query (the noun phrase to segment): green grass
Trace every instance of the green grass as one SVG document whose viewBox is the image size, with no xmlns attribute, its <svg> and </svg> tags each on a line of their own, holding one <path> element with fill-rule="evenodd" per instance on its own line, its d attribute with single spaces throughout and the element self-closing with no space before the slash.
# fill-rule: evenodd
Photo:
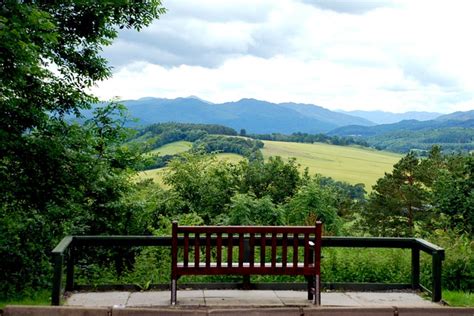
<svg viewBox="0 0 474 316">
<path fill-rule="evenodd" d="M 157 154 L 161 156 L 166 155 L 173 155 L 185 152 L 189 150 L 192 146 L 192 143 L 187 141 L 176 141 L 178 142 L 169 143 L 151 151 L 150 150 L 150 154 Z"/>
<path fill-rule="evenodd" d="M 51 305 L 51 290 L 40 290 L 31 294 L 23 297 L 17 297 L 10 299 L 6 299 L 0 298 L 0 309 L 4 308 L 7 305 Z"/>
<path fill-rule="evenodd" d="M 444 290 L 442 296 L 444 301 L 446 301 L 450 306 L 467 307 L 474 307 L 474 293 L 471 293 L 459 291 L 450 291 Z"/>
<path fill-rule="evenodd" d="M 383 177 L 385 172 L 391 172 L 393 166 L 402 156 L 398 154 L 356 147 L 340 146 L 318 143 L 311 144 L 269 141 L 264 141 L 265 146 L 262 150 L 265 159 L 271 156 L 280 156 L 284 158 L 294 157 L 303 169 L 307 167 L 311 174 L 318 173 L 340 181 L 345 181 L 352 184 L 361 183 L 365 184 L 367 191 L 370 191 L 372 187 L 380 177 Z"/>
<path fill-rule="evenodd" d="M 271 156 L 280 156 L 283 158 L 295 157 L 303 169 L 307 167 L 311 174 L 318 173 L 335 179 L 353 184 L 361 183 L 365 184 L 366 190 L 370 192 L 372 187 L 379 178 L 383 177 L 385 172 L 391 172 L 394 164 L 399 161 L 402 156 L 398 154 L 357 147 L 340 146 L 318 143 L 311 144 L 269 141 L 264 141 L 265 147 L 261 150 L 266 159 Z M 152 151 L 151 153 L 159 153 L 160 155 L 171 154 L 175 154 L 189 150 L 193 144 L 185 141 L 180 141 L 165 145 Z M 139 179 L 150 178 L 161 185 L 165 168 L 144 171 L 140 173 Z M 241 155 L 224 153 L 216 155 L 220 159 L 224 159 L 237 164 L 242 159 Z"/>
</svg>

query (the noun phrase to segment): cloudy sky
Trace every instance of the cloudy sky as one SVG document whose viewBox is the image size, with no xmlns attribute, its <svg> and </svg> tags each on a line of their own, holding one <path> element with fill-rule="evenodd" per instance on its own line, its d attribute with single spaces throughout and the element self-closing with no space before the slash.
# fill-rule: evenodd
<svg viewBox="0 0 474 316">
<path fill-rule="evenodd" d="M 148 96 L 171 98 L 194 95 L 212 102 L 236 101 L 242 98 L 254 98 L 275 102 L 287 101 L 316 104 L 331 109 L 356 110 L 380 110 L 399 112 L 412 110 L 446 112 L 474 109 L 474 17 L 474 1 L 468 0 L 401 0 L 397 1 L 381 0 L 162 0 L 168 13 L 140 32 L 122 31 L 113 45 L 104 49 L 104 54 L 115 71 L 112 78 L 98 85 L 94 92 L 102 98 L 136 99 Z"/>
</svg>

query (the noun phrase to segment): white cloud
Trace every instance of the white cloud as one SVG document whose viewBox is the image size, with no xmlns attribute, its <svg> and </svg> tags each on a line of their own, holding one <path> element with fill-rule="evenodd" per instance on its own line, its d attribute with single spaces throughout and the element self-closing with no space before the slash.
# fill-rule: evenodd
<svg viewBox="0 0 474 316">
<path fill-rule="evenodd" d="M 120 96 L 126 99 L 148 96 L 171 97 L 194 95 L 215 102 L 229 101 L 249 97 L 278 102 L 288 101 L 314 103 L 333 109 L 381 109 L 393 111 L 423 110 L 444 112 L 474 108 L 474 78 L 471 73 L 473 68 L 474 43 L 470 39 L 470 30 L 474 28 L 474 20 L 470 16 L 474 3 L 468 0 L 364 2 L 357 7 L 346 1 L 337 1 L 331 9 L 327 1 L 258 0 L 228 1 L 209 0 L 191 3 L 181 0 L 169 4 L 169 13 L 141 33 L 126 32 L 105 54 L 116 67 L 113 78 L 99 85 L 95 92 L 102 97 Z"/>
</svg>

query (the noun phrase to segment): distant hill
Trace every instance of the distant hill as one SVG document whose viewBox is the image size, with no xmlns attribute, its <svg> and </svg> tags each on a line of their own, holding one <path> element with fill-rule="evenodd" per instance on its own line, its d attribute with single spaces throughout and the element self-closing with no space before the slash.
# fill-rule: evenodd
<svg viewBox="0 0 474 316">
<path fill-rule="evenodd" d="M 218 124 L 228 126 L 237 130 L 244 129 L 249 133 L 282 133 L 289 134 L 295 132 L 317 133 L 326 132 L 341 126 L 353 124 L 364 125 L 374 125 L 370 121 L 342 113 L 334 112 L 315 105 L 290 103 L 277 104 L 253 99 L 243 99 L 239 101 L 215 104 L 194 97 L 171 99 L 149 98 L 134 100 L 123 101 L 129 110 L 131 117 L 139 119 L 139 124 L 143 126 L 148 124 L 172 121 L 176 122 Z"/>
<path fill-rule="evenodd" d="M 319 120 L 323 120 L 334 124 L 340 126 L 350 125 L 353 124 L 367 126 L 371 126 L 376 125 L 373 121 L 354 115 L 344 114 L 344 113 L 332 111 L 316 105 L 307 104 L 289 103 L 281 103 L 277 105 L 287 108 L 295 110 L 303 115 L 311 117 Z"/>
<path fill-rule="evenodd" d="M 406 152 L 410 150 L 417 150 L 424 151 L 429 149 L 432 145 L 437 144 L 441 145 L 445 151 L 457 152 L 461 151 L 465 152 L 474 150 L 474 111 L 467 112 L 458 112 L 433 120 L 427 121 L 407 120 L 392 124 L 385 124 L 374 126 L 357 126 L 355 125 L 338 128 L 329 132 L 330 136 L 360 137 L 367 141 L 369 144 L 378 148 L 398 152 Z"/>
<path fill-rule="evenodd" d="M 443 115 L 435 119 L 438 121 L 448 121 L 452 120 L 457 121 L 465 121 L 474 120 L 474 110 L 470 110 L 472 111 L 467 111 L 463 112 L 459 111 L 458 112 L 454 112 L 450 114 Z"/>
<path fill-rule="evenodd" d="M 387 124 L 396 123 L 405 120 L 414 120 L 423 121 L 432 120 L 442 115 L 441 113 L 431 112 L 423 112 L 413 111 L 402 113 L 395 113 L 380 111 L 365 111 L 358 110 L 354 111 L 339 111 L 348 115 L 360 117 L 373 122 L 376 124 Z"/>
</svg>

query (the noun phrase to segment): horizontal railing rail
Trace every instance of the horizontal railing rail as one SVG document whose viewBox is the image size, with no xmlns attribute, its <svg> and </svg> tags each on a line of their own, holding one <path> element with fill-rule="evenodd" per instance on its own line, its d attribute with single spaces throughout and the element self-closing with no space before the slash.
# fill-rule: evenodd
<svg viewBox="0 0 474 316">
<path fill-rule="evenodd" d="M 411 249 L 411 288 L 415 290 L 421 289 L 430 292 L 433 301 L 437 302 L 441 300 L 441 280 L 442 262 L 445 256 L 444 249 L 422 239 L 414 238 L 380 237 L 342 237 L 322 236 L 322 248 L 329 248 L 335 247 L 342 248 L 388 248 Z M 52 305 L 59 305 L 62 294 L 66 291 L 70 291 L 74 290 L 74 264 L 76 259 L 80 254 L 76 252 L 78 247 L 100 247 L 123 246 L 127 247 L 146 246 L 152 246 L 171 247 L 171 237 L 166 236 L 162 237 L 154 236 L 65 236 L 52 252 L 54 267 L 52 297 Z M 430 290 L 420 284 L 420 250 L 432 256 L 432 285 Z M 66 282 L 64 290 L 62 287 L 62 278 L 65 260 L 66 260 Z M 239 241 L 239 236 L 233 237 L 233 245 L 238 245 Z M 215 237 L 211 239 L 211 246 L 216 246 L 216 239 Z M 303 245 L 304 239 L 305 238 L 298 238 L 298 245 Z M 184 245 L 184 239 L 179 237 L 178 244 Z M 272 239 L 267 237 L 266 244 L 270 246 Z M 277 238 L 277 245 L 281 245 L 281 238 Z M 205 242 L 206 237 L 200 237 L 201 242 Z M 293 238 L 288 238 L 289 242 L 293 242 Z M 194 239 L 190 236 L 190 242 Z"/>
</svg>

